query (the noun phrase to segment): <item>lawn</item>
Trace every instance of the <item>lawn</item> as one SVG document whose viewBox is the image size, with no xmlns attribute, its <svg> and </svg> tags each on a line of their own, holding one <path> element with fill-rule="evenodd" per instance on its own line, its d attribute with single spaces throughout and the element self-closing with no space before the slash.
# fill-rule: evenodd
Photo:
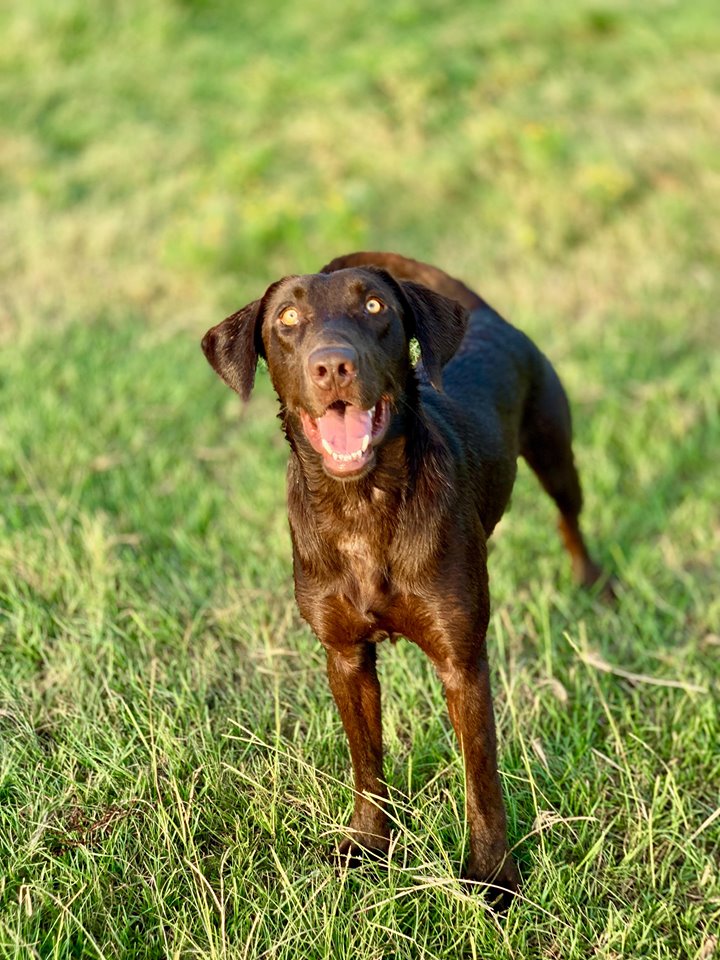
<svg viewBox="0 0 720 960">
<path fill-rule="evenodd" d="M 711 0 L 507 2 L 292 2 L 5 0 L 0 18 L 0 958 L 548 958 L 691 958 L 720 957 L 720 468 L 720 19 Z M 327 858 L 352 810 L 348 751 L 324 675 L 324 655 L 293 606 L 284 487 L 286 451 L 266 373 L 247 408 L 215 377 L 198 348 L 202 333 L 285 273 L 312 271 L 339 253 L 387 248 L 430 261 L 463 278 L 538 342 L 560 371 L 572 401 L 589 541 L 620 584 L 614 607 L 574 590 L 550 503 L 522 465 L 512 507 L 492 540 L 490 651 L 509 832 L 524 879 L 522 894 L 502 919 L 459 876 L 467 840 L 462 817 L 463 771 L 438 682 L 419 650 L 404 641 L 379 651 L 394 847 L 390 862 L 338 872 Z"/>
</svg>

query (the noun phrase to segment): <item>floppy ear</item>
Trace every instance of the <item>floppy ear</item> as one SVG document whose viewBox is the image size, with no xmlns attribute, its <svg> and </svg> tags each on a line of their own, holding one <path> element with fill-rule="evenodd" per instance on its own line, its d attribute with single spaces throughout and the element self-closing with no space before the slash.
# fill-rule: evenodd
<svg viewBox="0 0 720 960">
<path fill-rule="evenodd" d="M 459 302 L 450 299 L 420 284 L 401 280 L 398 284 L 406 303 L 406 328 L 409 336 L 417 338 L 420 348 L 423 365 L 431 385 L 438 391 L 442 392 L 442 369 L 456 352 L 466 331 L 468 320 L 468 312 Z"/>
<path fill-rule="evenodd" d="M 203 338 L 201 345 L 207 360 L 224 381 L 246 401 L 249 399 L 253 386 L 258 356 L 265 356 L 260 333 L 262 317 L 262 301 L 257 299 L 209 330 Z"/>
</svg>

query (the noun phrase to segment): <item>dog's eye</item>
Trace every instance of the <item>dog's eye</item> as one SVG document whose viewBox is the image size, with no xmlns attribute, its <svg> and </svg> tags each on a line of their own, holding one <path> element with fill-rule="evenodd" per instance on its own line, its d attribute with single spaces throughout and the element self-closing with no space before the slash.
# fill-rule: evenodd
<svg viewBox="0 0 720 960">
<path fill-rule="evenodd" d="M 296 325 L 299 321 L 299 312 L 293 307 L 287 307 L 280 313 L 279 318 L 280 322 L 288 326 Z"/>
<path fill-rule="evenodd" d="M 376 314 L 380 312 L 383 308 L 382 302 L 378 299 L 373 297 L 366 301 L 365 308 L 369 314 Z"/>
</svg>

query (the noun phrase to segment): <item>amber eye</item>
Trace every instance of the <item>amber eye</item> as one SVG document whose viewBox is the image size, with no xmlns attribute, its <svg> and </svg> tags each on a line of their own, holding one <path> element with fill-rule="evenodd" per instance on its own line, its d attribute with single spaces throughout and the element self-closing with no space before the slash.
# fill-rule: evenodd
<svg viewBox="0 0 720 960">
<path fill-rule="evenodd" d="M 373 297 L 366 301 L 365 308 L 369 314 L 376 314 L 380 312 L 383 308 L 382 302 L 378 299 Z"/>
<path fill-rule="evenodd" d="M 280 322 L 288 326 L 295 326 L 299 321 L 299 314 L 295 307 L 287 307 L 280 313 L 279 318 Z"/>
</svg>

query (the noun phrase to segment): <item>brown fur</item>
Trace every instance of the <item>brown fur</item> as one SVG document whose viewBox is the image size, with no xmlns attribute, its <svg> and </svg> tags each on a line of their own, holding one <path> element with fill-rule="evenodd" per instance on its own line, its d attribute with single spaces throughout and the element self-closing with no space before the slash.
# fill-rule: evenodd
<svg viewBox="0 0 720 960">
<path fill-rule="evenodd" d="M 319 274 L 287 278 L 271 286 L 265 295 L 208 332 L 202 345 L 215 370 L 245 398 L 249 397 L 258 355 L 264 356 L 281 403 L 281 416 L 291 451 L 288 472 L 288 508 L 293 547 L 295 590 L 299 609 L 327 651 L 328 678 L 349 742 L 355 781 L 355 809 L 341 853 L 354 857 L 364 851 L 387 852 L 390 833 L 384 806 L 380 689 L 376 671 L 376 644 L 386 637 L 407 636 L 428 655 L 444 685 L 450 718 L 464 754 L 471 853 L 465 875 L 514 892 L 520 879 L 507 845 L 505 816 L 496 764 L 495 732 L 486 651 L 489 609 L 486 543 L 509 501 L 519 454 L 525 457 L 559 507 L 561 530 L 578 581 L 589 586 L 601 575 L 585 548 L 578 522 L 582 498 L 572 455 L 570 417 L 566 396 L 549 362 L 525 336 L 501 319 L 479 296 L 438 269 L 394 254 L 362 253 L 336 259 Z M 302 428 L 301 411 L 318 418 L 334 400 L 368 409 L 386 396 L 392 409 L 388 429 L 367 468 L 343 479 L 330 474 Z M 329 386 L 309 373 L 309 356 L 317 350 L 353 357 L 351 374 Z M 289 329 L 277 321 L 287 302 L 298 308 L 302 322 Z M 370 294 L 383 300 L 382 317 L 368 317 L 362 306 Z M 423 363 L 413 370 L 408 353 L 412 336 L 419 341 Z"/>
</svg>

